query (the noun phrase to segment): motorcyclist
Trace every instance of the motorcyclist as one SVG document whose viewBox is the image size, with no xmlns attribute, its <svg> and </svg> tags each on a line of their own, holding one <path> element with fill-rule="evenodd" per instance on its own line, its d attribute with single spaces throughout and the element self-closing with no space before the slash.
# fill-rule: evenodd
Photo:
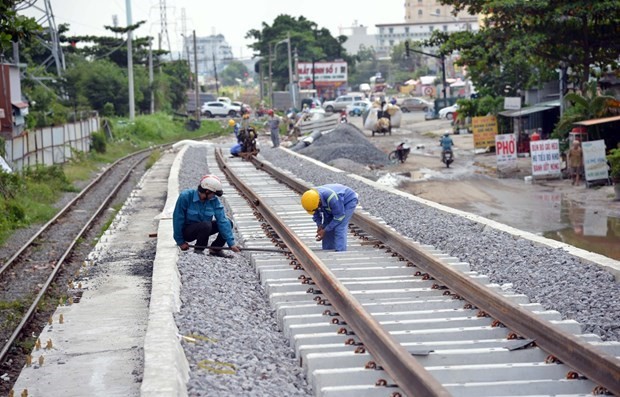
<svg viewBox="0 0 620 397">
<path fill-rule="evenodd" d="M 398 145 L 396 150 L 398 159 L 402 164 L 406 159 L 410 151 L 410 147 L 407 143 L 403 142 Z"/>
<path fill-rule="evenodd" d="M 440 144 L 442 147 L 441 159 L 443 163 L 445 158 L 445 154 L 447 151 L 452 152 L 452 148 L 454 144 L 454 143 L 450 136 L 450 132 L 446 131 L 443 136 L 440 140 Z"/>
</svg>

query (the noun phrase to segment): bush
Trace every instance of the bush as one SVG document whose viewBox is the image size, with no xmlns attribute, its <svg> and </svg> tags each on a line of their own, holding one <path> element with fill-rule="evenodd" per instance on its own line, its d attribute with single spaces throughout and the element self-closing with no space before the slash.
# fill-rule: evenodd
<svg viewBox="0 0 620 397">
<path fill-rule="evenodd" d="M 616 183 L 620 183 L 620 148 L 611 149 L 607 158 L 610 165 L 610 178 Z"/>
<path fill-rule="evenodd" d="M 114 106 L 115 105 L 109 102 L 106 102 L 103 107 L 102 111 L 102 115 L 105 117 L 110 117 L 114 116 L 115 111 Z"/>
<path fill-rule="evenodd" d="M 91 136 L 91 150 L 93 150 L 98 153 L 105 153 L 106 151 L 106 140 L 105 135 L 101 132 L 94 132 Z"/>
</svg>

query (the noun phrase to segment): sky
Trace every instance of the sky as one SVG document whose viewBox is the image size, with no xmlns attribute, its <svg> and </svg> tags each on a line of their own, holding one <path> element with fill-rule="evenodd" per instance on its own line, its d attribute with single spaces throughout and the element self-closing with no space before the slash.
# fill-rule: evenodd
<svg viewBox="0 0 620 397">
<path fill-rule="evenodd" d="M 253 42 L 243 38 L 252 29 L 262 30 L 263 21 L 271 26 L 278 15 L 285 14 L 296 18 L 302 16 L 316 23 L 321 28 L 328 28 L 334 36 L 349 33 L 346 31 L 340 32 L 340 28 L 346 28 L 356 25 L 367 26 L 369 35 L 376 32 L 375 24 L 396 23 L 404 22 L 404 0 L 385 0 L 385 2 L 364 4 L 356 0 L 315 0 L 307 2 L 284 0 L 270 0 L 266 1 L 246 0 L 223 1 L 203 0 L 130 0 L 133 25 L 139 21 L 146 21 L 134 35 L 154 37 L 156 41 L 161 28 L 160 2 L 166 2 L 166 18 L 168 35 L 172 51 L 179 51 L 182 43 L 182 9 L 186 10 L 186 33 L 191 36 L 194 29 L 198 37 L 221 33 L 231 47 L 236 58 L 251 58 L 252 52 L 246 47 Z M 69 34 L 82 35 L 114 35 L 109 31 L 104 29 L 104 25 L 113 26 L 113 15 L 117 16 L 118 26 L 127 26 L 126 0 L 50 0 L 56 24 L 70 24 Z M 23 13 L 36 18 L 44 14 L 31 7 Z M 43 0 L 36 0 L 35 5 L 42 9 L 44 5 Z"/>
</svg>

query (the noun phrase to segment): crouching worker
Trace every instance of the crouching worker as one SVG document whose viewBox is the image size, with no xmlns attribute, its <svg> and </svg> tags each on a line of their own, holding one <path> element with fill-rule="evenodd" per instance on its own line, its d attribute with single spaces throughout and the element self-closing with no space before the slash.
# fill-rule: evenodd
<svg viewBox="0 0 620 397">
<path fill-rule="evenodd" d="M 302 196 L 301 202 L 303 207 L 309 214 L 313 215 L 313 219 L 317 226 L 317 231 L 316 235 L 317 241 L 322 241 L 322 247 L 324 250 L 347 251 L 347 237 L 348 225 L 351 218 L 358 203 L 358 194 L 349 187 L 339 184 L 327 184 L 306 191 Z"/>
<path fill-rule="evenodd" d="M 233 223 L 226 215 L 225 210 L 219 198 L 223 193 L 220 179 L 213 175 L 206 175 L 201 178 L 197 189 L 187 189 L 181 192 L 177 200 L 173 214 L 173 238 L 181 250 L 185 251 L 189 249 L 189 242 L 196 240 L 196 247 L 193 252 L 201 253 L 208 244 L 209 236 L 217 235 L 209 248 L 223 247 L 226 242 L 233 252 L 240 252 L 240 248 L 235 245 L 234 236 L 232 231 Z M 211 255 L 228 258 L 232 257 L 221 250 L 209 249 Z"/>
</svg>

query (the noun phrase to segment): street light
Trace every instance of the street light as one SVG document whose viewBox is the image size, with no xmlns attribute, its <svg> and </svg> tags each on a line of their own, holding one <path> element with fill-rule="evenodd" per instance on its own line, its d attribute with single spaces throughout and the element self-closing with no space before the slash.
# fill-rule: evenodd
<svg viewBox="0 0 620 397">
<path fill-rule="evenodd" d="M 436 58 L 441 60 L 442 72 L 442 89 L 444 102 L 444 106 L 448 106 L 447 102 L 446 93 L 446 84 L 445 61 L 445 57 L 443 53 L 440 53 L 440 55 L 433 54 L 424 52 L 417 50 L 414 49 L 409 46 L 409 51 L 422 54 L 422 55 L 426 55 L 431 57 Z"/>
<path fill-rule="evenodd" d="M 297 108 L 295 92 L 293 85 L 292 63 L 291 54 L 290 37 L 290 33 L 287 33 L 287 39 L 279 40 L 273 47 L 273 51 L 274 55 L 272 57 L 272 48 L 270 45 L 269 64 L 269 84 L 271 104 L 273 108 L 274 103 L 272 81 L 272 61 L 277 58 L 277 47 L 279 44 L 286 43 L 288 44 L 288 58 L 289 80 L 289 91 L 292 99 L 293 107 Z"/>
</svg>

